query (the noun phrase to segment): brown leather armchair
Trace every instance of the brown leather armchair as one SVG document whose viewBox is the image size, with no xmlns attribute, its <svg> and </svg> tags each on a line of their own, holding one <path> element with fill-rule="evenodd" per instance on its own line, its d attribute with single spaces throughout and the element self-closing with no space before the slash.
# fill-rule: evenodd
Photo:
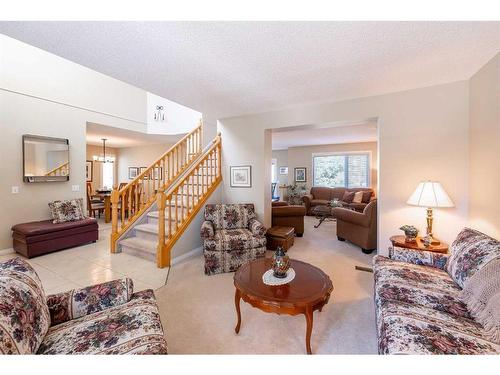
<svg viewBox="0 0 500 375">
<path fill-rule="evenodd" d="M 298 237 L 302 237 L 304 232 L 304 217 L 306 213 L 306 210 L 304 206 L 296 205 L 290 205 L 285 202 L 280 201 L 278 202 L 272 202 L 272 226 L 281 226 L 294 227 L 295 233 Z"/>
<path fill-rule="evenodd" d="M 364 254 L 371 254 L 377 248 L 377 200 L 375 199 L 368 203 L 362 213 L 344 208 L 333 208 L 333 214 L 337 221 L 337 234 L 338 240 L 343 241 L 347 240 L 361 247 Z"/>
</svg>

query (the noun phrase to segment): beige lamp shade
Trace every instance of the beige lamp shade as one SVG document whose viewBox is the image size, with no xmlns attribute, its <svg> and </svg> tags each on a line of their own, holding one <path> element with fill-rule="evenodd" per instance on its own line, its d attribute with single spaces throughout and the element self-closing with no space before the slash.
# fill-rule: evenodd
<svg viewBox="0 0 500 375">
<path fill-rule="evenodd" d="M 407 204 L 417 206 L 434 208 L 435 207 L 455 207 L 452 201 L 439 182 L 429 181 L 425 181 L 419 183 L 419 184 L 413 193 L 407 201 Z"/>
</svg>

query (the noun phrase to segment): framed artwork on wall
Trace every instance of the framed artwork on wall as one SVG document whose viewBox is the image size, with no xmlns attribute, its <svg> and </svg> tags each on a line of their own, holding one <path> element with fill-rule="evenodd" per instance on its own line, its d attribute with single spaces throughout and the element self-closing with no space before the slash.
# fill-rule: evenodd
<svg viewBox="0 0 500 375">
<path fill-rule="evenodd" d="M 93 161 L 91 160 L 87 160 L 86 163 L 86 181 L 88 182 L 92 182 L 93 176 Z"/>
<path fill-rule="evenodd" d="M 252 186 L 251 175 L 251 166 L 230 166 L 230 187 L 238 187 L 249 188 Z"/>
<path fill-rule="evenodd" d="M 130 180 L 132 180 L 136 178 L 138 176 L 139 172 L 139 167 L 129 167 L 128 170 L 128 176 Z"/>
<path fill-rule="evenodd" d="M 288 173 L 288 167 L 286 166 L 280 166 L 279 169 L 279 174 L 282 175 L 287 175 Z"/>
<path fill-rule="evenodd" d="M 294 181 L 297 182 L 306 182 L 306 167 L 298 167 L 294 168 Z"/>
</svg>

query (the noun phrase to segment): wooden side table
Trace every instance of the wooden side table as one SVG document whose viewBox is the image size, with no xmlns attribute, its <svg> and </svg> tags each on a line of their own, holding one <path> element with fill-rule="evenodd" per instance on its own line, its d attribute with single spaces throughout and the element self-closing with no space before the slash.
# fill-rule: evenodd
<svg viewBox="0 0 500 375">
<path fill-rule="evenodd" d="M 391 240 L 393 246 L 417 250 L 434 252 L 447 254 L 448 250 L 448 244 L 442 242 L 437 245 L 430 245 L 426 247 L 423 242 L 423 237 L 418 236 L 415 242 L 405 242 L 405 235 L 397 235 L 390 237 L 390 242 Z"/>
</svg>

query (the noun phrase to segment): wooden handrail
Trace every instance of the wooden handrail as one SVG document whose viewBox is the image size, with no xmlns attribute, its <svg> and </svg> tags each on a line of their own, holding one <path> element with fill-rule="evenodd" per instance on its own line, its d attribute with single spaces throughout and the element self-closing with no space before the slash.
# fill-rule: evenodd
<svg viewBox="0 0 500 375">
<path fill-rule="evenodd" d="M 69 161 L 68 161 L 63 164 L 53 169 L 45 174 L 45 176 L 67 176 L 68 174 L 67 172 L 69 168 Z M 56 174 L 59 172 L 64 172 L 62 171 L 66 171 L 66 174 Z"/>
<path fill-rule="evenodd" d="M 199 159 L 184 172 L 183 176 L 176 183 L 170 187 L 166 193 L 162 190 L 157 196 L 158 208 L 158 226 L 157 266 L 161 268 L 170 266 L 171 250 L 174 245 L 209 197 L 217 187 L 222 180 L 221 169 L 221 139 L 219 134 L 212 142 L 211 146 L 201 155 Z M 168 228 L 166 222 L 165 218 L 167 218 Z"/>
<path fill-rule="evenodd" d="M 111 196 L 112 215 L 111 252 L 116 252 L 116 242 L 120 237 L 156 200 L 157 193 L 164 190 L 180 175 L 190 166 L 191 162 L 197 158 L 202 152 L 202 122 L 201 119 L 199 125 L 192 131 L 182 138 L 161 156 L 129 183 L 120 190 L 113 189 Z"/>
</svg>

